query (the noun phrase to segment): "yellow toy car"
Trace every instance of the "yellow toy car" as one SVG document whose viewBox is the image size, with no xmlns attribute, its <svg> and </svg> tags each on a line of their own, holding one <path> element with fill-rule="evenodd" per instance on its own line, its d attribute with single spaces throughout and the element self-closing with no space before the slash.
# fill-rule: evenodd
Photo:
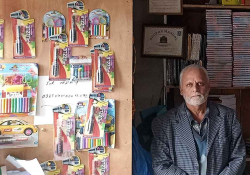
<svg viewBox="0 0 250 175">
<path fill-rule="evenodd" d="M 30 125 L 26 122 L 22 120 L 10 119 L 8 120 L 4 120 L 0 121 L 0 135 L 9 135 L 22 134 L 26 134 L 24 135 L 29 136 L 33 134 L 31 133 L 35 133 L 39 130 L 34 125 Z"/>
</svg>

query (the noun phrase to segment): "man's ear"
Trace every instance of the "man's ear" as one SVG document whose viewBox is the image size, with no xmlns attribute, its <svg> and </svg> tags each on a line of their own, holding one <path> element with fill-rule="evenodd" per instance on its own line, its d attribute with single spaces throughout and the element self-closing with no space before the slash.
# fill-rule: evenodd
<svg viewBox="0 0 250 175">
<path fill-rule="evenodd" d="M 180 95 L 183 95 L 183 90 L 180 86 Z"/>
</svg>

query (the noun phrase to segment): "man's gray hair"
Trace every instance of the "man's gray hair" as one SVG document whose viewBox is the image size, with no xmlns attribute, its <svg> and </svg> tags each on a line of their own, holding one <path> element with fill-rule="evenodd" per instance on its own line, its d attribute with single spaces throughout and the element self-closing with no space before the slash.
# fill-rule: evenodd
<svg viewBox="0 0 250 175">
<path fill-rule="evenodd" d="M 197 64 L 192 64 L 187 66 L 183 69 L 182 70 L 180 74 L 180 77 L 179 86 L 181 89 L 182 82 L 182 78 L 184 73 L 189 69 L 202 69 L 205 74 L 208 81 L 209 83 L 209 77 L 207 71 L 204 67 Z"/>
</svg>

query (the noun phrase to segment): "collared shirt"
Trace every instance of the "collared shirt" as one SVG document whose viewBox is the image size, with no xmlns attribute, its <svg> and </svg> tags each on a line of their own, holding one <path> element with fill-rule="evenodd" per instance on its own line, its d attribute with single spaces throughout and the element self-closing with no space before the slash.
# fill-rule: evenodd
<svg viewBox="0 0 250 175">
<path fill-rule="evenodd" d="M 199 169 L 200 175 L 206 175 L 207 165 L 207 141 L 209 118 L 209 101 L 207 104 L 207 108 L 203 119 L 200 124 L 195 120 L 194 119 L 191 113 L 185 104 L 185 107 L 186 113 L 188 117 L 189 123 L 192 129 L 193 134 L 197 151 L 199 164 Z"/>
</svg>

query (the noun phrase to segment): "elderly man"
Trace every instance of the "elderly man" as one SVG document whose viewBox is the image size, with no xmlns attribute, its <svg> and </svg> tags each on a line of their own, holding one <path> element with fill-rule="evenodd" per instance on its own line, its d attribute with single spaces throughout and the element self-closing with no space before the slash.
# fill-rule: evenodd
<svg viewBox="0 0 250 175">
<path fill-rule="evenodd" d="M 182 70 L 180 77 L 180 91 L 185 101 L 182 105 L 163 114 L 155 119 L 152 124 L 152 128 L 154 136 L 151 149 L 153 164 L 153 168 L 156 175 L 240 175 L 243 173 L 245 166 L 245 155 L 246 157 L 245 147 L 241 132 L 241 128 L 236 116 L 235 111 L 227 107 L 211 102 L 207 101 L 210 88 L 207 72 L 203 67 L 196 65 L 190 65 Z"/>
</svg>

